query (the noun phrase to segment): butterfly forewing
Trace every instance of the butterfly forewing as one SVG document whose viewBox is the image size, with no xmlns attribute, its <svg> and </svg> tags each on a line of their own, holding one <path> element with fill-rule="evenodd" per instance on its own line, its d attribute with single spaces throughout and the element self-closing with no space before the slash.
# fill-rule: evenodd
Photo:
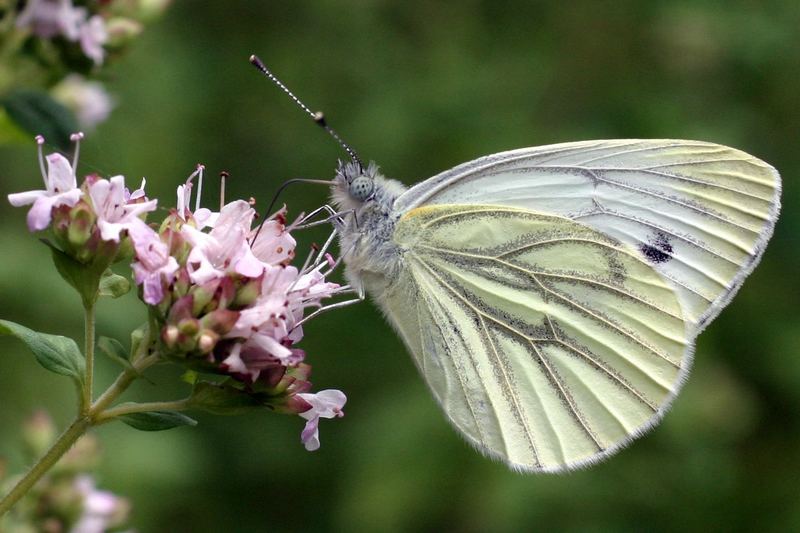
<svg viewBox="0 0 800 533">
<path fill-rule="evenodd" d="M 453 424 L 479 448 L 519 469 L 556 470 L 580 465 L 605 456 L 656 420 L 673 396 L 689 363 L 691 343 L 680 304 L 673 288 L 637 249 L 608 235 L 564 217 L 496 205 L 455 205 L 430 205 L 411 210 L 399 220 L 393 240 L 404 250 L 402 276 L 379 300 L 410 349 L 419 368 Z"/>
<path fill-rule="evenodd" d="M 780 184 L 779 175 L 771 166 L 743 152 L 713 143 L 673 140 L 614 140 L 570 143 L 530 148 L 492 155 L 455 167 L 408 190 L 394 205 L 399 212 L 407 212 L 419 206 L 447 204 L 490 204 L 517 207 L 559 215 L 578 221 L 627 244 L 663 275 L 676 290 L 686 321 L 698 331 L 715 316 L 735 292 L 760 258 L 778 215 Z"/>
</svg>

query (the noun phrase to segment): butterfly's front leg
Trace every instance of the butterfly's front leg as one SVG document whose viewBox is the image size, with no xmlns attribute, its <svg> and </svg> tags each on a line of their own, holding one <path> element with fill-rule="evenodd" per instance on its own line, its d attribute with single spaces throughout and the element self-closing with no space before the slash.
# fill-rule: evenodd
<svg viewBox="0 0 800 533">
<path fill-rule="evenodd" d="M 294 325 L 293 329 L 303 325 L 306 322 L 324 312 L 348 306 L 353 304 L 362 302 L 365 298 L 365 295 L 363 287 L 354 288 L 349 285 L 342 286 L 333 293 L 334 295 L 349 294 L 357 294 L 356 298 L 346 300 L 321 307 L 304 318 Z"/>
</svg>

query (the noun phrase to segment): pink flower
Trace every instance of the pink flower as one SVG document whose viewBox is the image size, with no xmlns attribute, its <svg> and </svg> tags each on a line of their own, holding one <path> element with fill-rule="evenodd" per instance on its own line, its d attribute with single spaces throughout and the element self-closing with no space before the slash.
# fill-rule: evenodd
<svg viewBox="0 0 800 533">
<path fill-rule="evenodd" d="M 266 361 L 277 361 L 286 366 L 291 366 L 301 361 L 300 351 L 289 348 L 303 337 L 302 327 L 297 325 L 304 315 L 304 310 L 308 307 L 319 307 L 322 298 L 332 296 L 339 285 L 334 283 L 326 282 L 320 271 L 322 265 L 301 276 L 295 267 L 271 266 L 266 264 L 264 275 L 261 282 L 261 294 L 252 307 L 242 310 L 234 327 L 225 337 L 230 338 L 242 338 L 249 357 L 245 360 L 242 356 L 244 352 L 232 351 L 223 362 L 230 369 L 255 381 L 259 375 L 261 367 Z"/>
<path fill-rule="evenodd" d="M 254 256 L 247 239 L 255 212 L 246 201 L 238 200 L 223 207 L 213 229 L 208 234 L 185 224 L 181 230 L 186 239 L 193 247 L 188 257 L 187 264 L 191 279 L 195 283 L 201 284 L 216 278 L 223 277 L 230 271 L 252 278 L 260 276 L 265 266 Z"/>
<path fill-rule="evenodd" d="M 57 152 L 46 157 L 48 169 L 47 174 L 44 178 L 46 190 L 30 191 L 8 195 L 9 202 L 16 207 L 33 204 L 27 216 L 27 224 L 30 231 L 39 231 L 45 229 L 50 223 L 52 216 L 52 209 L 64 205 L 72 207 L 80 200 L 82 193 L 77 186 L 75 173 L 67 159 Z"/>
<path fill-rule="evenodd" d="M 308 451 L 316 451 L 320 446 L 318 425 L 320 418 L 325 418 L 330 419 L 344 416 L 342 409 L 347 400 L 346 396 L 341 391 L 333 389 L 329 389 L 314 393 L 301 393 L 297 395 L 311 405 L 311 409 L 300 414 L 307 422 L 301 434 L 301 440 Z"/>
<path fill-rule="evenodd" d="M 285 206 L 270 219 L 264 222 L 260 229 L 253 230 L 250 236 L 251 245 L 254 255 L 265 264 L 274 265 L 287 263 L 293 259 L 296 241 L 286 229 L 284 222 Z"/>
<path fill-rule="evenodd" d="M 156 305 L 161 302 L 164 296 L 164 284 L 170 283 L 179 267 L 176 259 L 169 254 L 169 247 L 161 241 L 159 235 L 142 221 L 128 225 L 128 232 L 133 242 L 137 261 L 132 264 L 133 271 L 136 283 L 143 286 L 143 299 L 147 304 Z"/>
<path fill-rule="evenodd" d="M 298 342 L 303 336 L 302 326 L 294 326 L 303 318 L 306 307 L 321 307 L 321 299 L 333 296 L 340 286 L 335 283 L 327 282 L 321 271 L 325 264 L 321 264 L 313 270 L 300 276 L 287 296 L 288 306 L 292 324 L 289 339 L 293 342 Z"/>
<path fill-rule="evenodd" d="M 143 188 L 136 191 L 132 194 L 125 188 L 123 176 L 115 176 L 108 180 L 102 179 L 98 180 L 89 187 L 89 192 L 97 218 L 97 225 L 100 230 L 102 240 L 119 242 L 121 231 L 128 229 L 133 225 L 141 221 L 140 215 L 155 210 L 157 205 L 157 200 L 148 201 L 144 196 Z"/>
<path fill-rule="evenodd" d="M 29 27 L 39 37 L 47 39 L 62 35 L 68 40 L 73 41 L 79 37 L 79 28 L 85 17 L 85 10 L 81 8 L 75 8 L 70 0 L 30 0 L 16 20 L 17 27 Z"/>
<path fill-rule="evenodd" d="M 97 489 L 91 475 L 81 475 L 75 481 L 75 488 L 83 497 L 83 507 L 81 515 L 70 531 L 77 533 L 103 533 L 124 521 L 129 510 L 129 505 L 127 501 L 110 492 Z"/>
<path fill-rule="evenodd" d="M 109 95 L 101 83 L 87 80 L 82 76 L 77 74 L 70 74 L 61 81 L 52 91 L 53 97 L 58 101 L 74 112 L 81 127 L 90 130 L 95 129 L 97 125 L 103 122 L 107 119 L 115 105 L 113 97 Z"/>
<path fill-rule="evenodd" d="M 85 55 L 91 59 L 97 65 L 102 64 L 105 53 L 103 46 L 108 40 L 108 35 L 103 18 L 98 15 L 94 15 L 80 25 L 79 34 L 80 46 Z"/>
</svg>

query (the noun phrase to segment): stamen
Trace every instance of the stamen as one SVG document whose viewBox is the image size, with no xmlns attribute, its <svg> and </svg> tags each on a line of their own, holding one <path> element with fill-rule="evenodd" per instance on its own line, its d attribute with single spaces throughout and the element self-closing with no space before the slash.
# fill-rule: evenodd
<svg viewBox="0 0 800 533">
<path fill-rule="evenodd" d="M 80 140 L 84 138 L 83 132 L 77 132 L 70 135 L 70 140 L 75 142 L 75 148 L 72 165 L 73 173 L 77 176 L 77 167 L 79 155 L 80 147 Z"/>
<path fill-rule="evenodd" d="M 226 171 L 222 171 L 220 174 L 220 212 L 225 204 L 225 195 L 226 179 L 229 177 L 229 173 Z"/>
<path fill-rule="evenodd" d="M 43 151 L 42 147 L 45 142 L 45 138 L 41 135 L 37 135 L 35 138 L 37 145 L 38 157 L 40 168 L 41 173 L 46 187 L 47 185 L 47 176 L 44 161 Z"/>
<path fill-rule="evenodd" d="M 198 186 L 195 205 L 195 211 L 198 211 L 200 208 L 203 180 L 203 172 L 205 168 L 201 163 L 197 165 L 196 173 L 199 174 L 198 182 Z"/>
<path fill-rule="evenodd" d="M 315 254 L 318 250 L 317 244 L 312 244 L 310 253 L 308 254 L 304 263 L 299 271 L 300 275 L 303 275 L 305 272 Z"/>
</svg>

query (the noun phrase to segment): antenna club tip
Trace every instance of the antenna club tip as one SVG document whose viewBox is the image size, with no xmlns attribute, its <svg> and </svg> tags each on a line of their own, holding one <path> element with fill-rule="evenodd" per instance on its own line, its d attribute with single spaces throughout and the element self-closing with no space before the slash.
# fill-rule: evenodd
<svg viewBox="0 0 800 533">
<path fill-rule="evenodd" d="M 252 53 L 249 58 L 250 63 L 254 65 L 260 69 L 263 69 L 264 67 L 263 63 L 257 55 L 253 54 Z"/>
</svg>

